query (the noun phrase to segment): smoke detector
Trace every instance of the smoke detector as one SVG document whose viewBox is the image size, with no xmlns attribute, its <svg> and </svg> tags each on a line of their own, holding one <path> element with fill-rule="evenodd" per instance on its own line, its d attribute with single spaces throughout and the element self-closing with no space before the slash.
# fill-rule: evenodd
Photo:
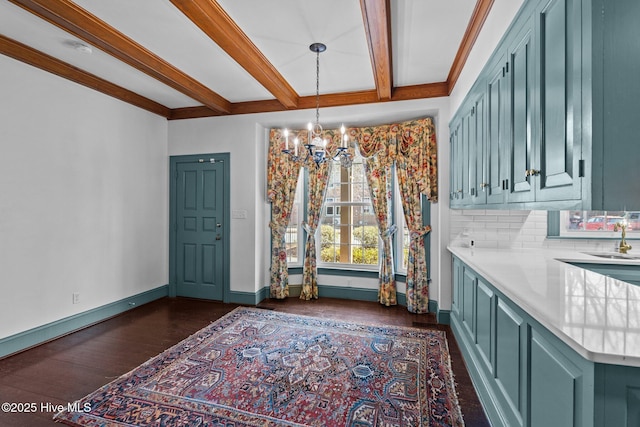
<svg viewBox="0 0 640 427">
<path fill-rule="evenodd" d="M 66 45 L 74 49 L 79 52 L 86 54 L 91 54 L 92 52 L 92 47 L 87 44 L 83 42 L 72 40 L 70 40 L 65 42 Z"/>
</svg>

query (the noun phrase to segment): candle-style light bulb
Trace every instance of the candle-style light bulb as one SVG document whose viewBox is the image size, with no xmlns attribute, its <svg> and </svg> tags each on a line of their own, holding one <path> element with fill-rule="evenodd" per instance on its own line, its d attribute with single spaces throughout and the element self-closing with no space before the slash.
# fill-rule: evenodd
<svg viewBox="0 0 640 427">
<path fill-rule="evenodd" d="M 294 140 L 294 155 L 297 156 L 298 154 L 298 150 L 299 140 L 297 136 Z"/>
<path fill-rule="evenodd" d="M 288 141 L 289 133 L 288 129 L 285 128 L 284 130 L 285 142 L 285 149 L 288 150 Z"/>
<path fill-rule="evenodd" d="M 346 133 L 346 129 L 344 125 L 345 124 L 342 124 L 340 129 L 341 135 L 341 147 L 346 148 L 347 144 L 347 141 L 348 137 Z"/>
</svg>

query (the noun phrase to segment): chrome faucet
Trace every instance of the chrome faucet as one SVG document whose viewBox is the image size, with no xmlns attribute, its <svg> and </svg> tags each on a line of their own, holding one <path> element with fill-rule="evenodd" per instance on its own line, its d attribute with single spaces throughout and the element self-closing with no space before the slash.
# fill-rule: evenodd
<svg viewBox="0 0 640 427">
<path fill-rule="evenodd" d="M 614 231 L 617 232 L 620 228 L 621 232 L 621 240 L 619 246 L 619 253 L 626 254 L 631 248 L 632 250 L 632 246 L 627 243 L 625 239 L 626 239 L 626 231 L 627 225 L 626 221 L 621 221 L 623 222 L 619 222 L 614 225 Z"/>
</svg>

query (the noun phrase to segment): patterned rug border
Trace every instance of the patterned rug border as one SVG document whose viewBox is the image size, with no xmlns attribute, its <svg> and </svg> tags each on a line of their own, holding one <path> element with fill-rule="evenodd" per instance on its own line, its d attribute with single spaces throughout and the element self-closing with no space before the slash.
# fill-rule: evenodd
<svg viewBox="0 0 640 427">
<path fill-rule="evenodd" d="M 114 385 L 138 371 L 175 352 L 177 348 L 182 347 L 182 351 L 188 351 L 209 336 L 211 332 L 223 330 L 227 326 L 234 323 L 236 319 L 248 314 L 261 315 L 264 319 L 293 320 L 301 326 L 313 326 L 335 328 L 343 328 L 352 333 L 360 332 L 377 333 L 387 336 L 399 335 L 406 338 L 424 339 L 429 335 L 436 334 L 442 337 L 444 356 L 442 362 L 446 364 L 448 375 L 447 387 L 451 392 L 450 400 L 455 407 L 452 416 L 457 425 L 465 426 L 459 402 L 449 349 L 449 345 L 446 332 L 438 329 L 396 325 L 384 325 L 376 322 L 352 321 L 337 320 L 332 318 L 328 318 L 283 312 L 265 308 L 243 306 L 239 306 L 190 335 L 144 362 L 79 399 L 75 402 L 81 403 L 97 393 L 107 390 Z M 52 416 L 54 421 L 72 426 L 83 427 L 84 425 L 60 417 L 68 411 L 64 410 Z M 112 420 L 100 425 L 105 427 L 132 426 L 128 424 Z M 283 421 L 283 425 L 304 427 L 307 425 L 293 423 L 289 421 Z M 277 424 L 279 420 L 272 420 Z"/>
</svg>

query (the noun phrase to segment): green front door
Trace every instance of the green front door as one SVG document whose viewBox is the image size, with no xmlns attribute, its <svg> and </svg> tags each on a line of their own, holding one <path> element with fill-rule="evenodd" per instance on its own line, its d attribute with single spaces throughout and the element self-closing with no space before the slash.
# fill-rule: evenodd
<svg viewBox="0 0 640 427">
<path fill-rule="evenodd" d="M 211 156 L 192 160 L 192 156 L 184 156 L 186 159 L 172 161 L 173 177 L 175 181 L 172 186 L 172 204 L 174 235 L 172 249 L 174 253 L 171 258 L 174 265 L 173 278 L 175 282 L 176 295 L 216 300 L 224 300 L 225 279 L 225 264 L 228 260 L 228 245 L 225 245 L 227 211 L 225 193 L 225 161 Z"/>
</svg>

